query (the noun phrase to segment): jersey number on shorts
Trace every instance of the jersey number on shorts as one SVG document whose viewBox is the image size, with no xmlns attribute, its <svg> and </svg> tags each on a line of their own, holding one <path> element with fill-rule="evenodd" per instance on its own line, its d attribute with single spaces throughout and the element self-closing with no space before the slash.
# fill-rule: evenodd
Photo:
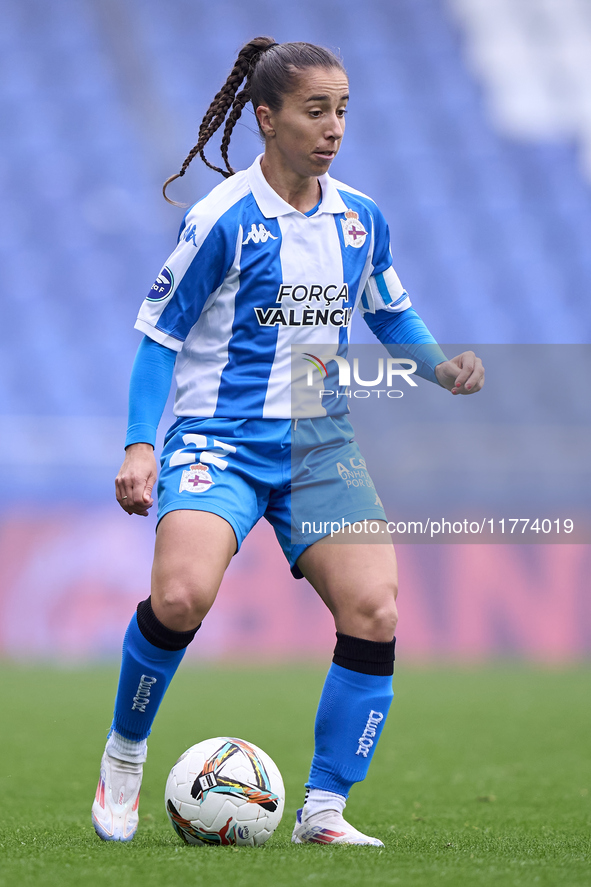
<svg viewBox="0 0 591 887">
<path fill-rule="evenodd" d="M 196 459 L 196 453 L 199 453 L 200 463 L 213 465 L 223 470 L 227 467 L 228 463 L 223 457 L 236 452 L 236 447 L 227 444 L 214 439 L 209 439 L 203 434 L 184 434 L 182 439 L 186 447 L 177 450 L 171 455 L 169 463 L 171 467 L 193 463 Z"/>
</svg>

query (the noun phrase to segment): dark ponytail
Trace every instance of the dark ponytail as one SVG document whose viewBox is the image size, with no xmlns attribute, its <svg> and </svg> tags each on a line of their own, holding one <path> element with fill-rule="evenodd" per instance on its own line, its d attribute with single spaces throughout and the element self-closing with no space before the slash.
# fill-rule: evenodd
<svg viewBox="0 0 591 887">
<path fill-rule="evenodd" d="M 166 180 L 163 186 L 163 195 L 170 204 L 179 205 L 166 196 L 166 190 L 169 184 L 176 179 L 183 176 L 194 157 L 198 154 L 208 167 L 227 178 L 235 173 L 229 162 L 228 153 L 232 132 L 246 104 L 251 100 L 255 111 L 263 103 L 275 111 L 281 108 L 284 95 L 293 89 L 298 71 L 312 67 L 337 68 L 345 72 L 342 61 L 327 49 L 307 43 L 292 43 L 278 44 L 270 37 L 257 37 L 245 45 L 240 51 L 233 68 L 225 83 L 211 103 L 200 125 L 197 142 L 184 161 L 180 171 Z M 227 117 L 220 148 L 226 170 L 222 169 L 209 162 L 204 154 L 205 146 Z M 245 80 L 244 88 L 238 91 Z"/>
</svg>

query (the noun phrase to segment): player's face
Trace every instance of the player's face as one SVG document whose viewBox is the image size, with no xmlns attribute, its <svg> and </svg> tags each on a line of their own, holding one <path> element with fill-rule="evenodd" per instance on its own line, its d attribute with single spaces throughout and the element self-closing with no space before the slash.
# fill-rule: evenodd
<svg viewBox="0 0 591 887">
<path fill-rule="evenodd" d="M 278 152 L 284 165 L 301 177 L 316 177 L 327 172 L 340 147 L 345 127 L 345 113 L 349 95 L 348 77 L 338 68 L 310 68 L 298 74 L 295 89 L 284 96 L 281 110 L 276 113 L 261 107 L 257 109 L 257 115 L 265 136 L 268 148 L 271 139 L 273 152 Z"/>
</svg>

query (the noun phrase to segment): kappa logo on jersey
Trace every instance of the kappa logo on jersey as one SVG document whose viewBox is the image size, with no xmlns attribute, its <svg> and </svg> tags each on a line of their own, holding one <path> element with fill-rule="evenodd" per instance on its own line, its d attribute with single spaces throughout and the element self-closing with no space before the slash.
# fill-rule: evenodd
<svg viewBox="0 0 591 887">
<path fill-rule="evenodd" d="M 171 293 L 174 287 L 174 277 L 172 272 L 168 266 L 164 266 L 153 285 L 147 298 L 150 301 L 157 302 L 166 299 Z"/>
<path fill-rule="evenodd" d="M 253 222 L 250 231 L 244 241 L 242 241 L 242 245 L 247 245 L 250 241 L 255 244 L 266 243 L 268 239 L 277 240 L 278 238 L 265 228 L 261 222 L 258 227 Z"/>
<path fill-rule="evenodd" d="M 179 488 L 179 492 L 186 491 L 194 493 L 202 493 L 210 489 L 214 484 L 210 474 L 206 465 L 200 463 L 191 465 L 188 470 L 183 470 Z"/>
<path fill-rule="evenodd" d="M 360 222 L 358 213 L 352 210 L 345 211 L 345 218 L 340 220 L 343 228 L 345 247 L 350 246 L 356 248 L 360 248 L 365 242 L 368 233 Z"/>
<path fill-rule="evenodd" d="M 188 243 L 192 242 L 195 247 L 197 247 L 197 243 L 195 238 L 197 227 L 194 223 L 186 228 L 181 236 L 184 241 Z"/>
</svg>

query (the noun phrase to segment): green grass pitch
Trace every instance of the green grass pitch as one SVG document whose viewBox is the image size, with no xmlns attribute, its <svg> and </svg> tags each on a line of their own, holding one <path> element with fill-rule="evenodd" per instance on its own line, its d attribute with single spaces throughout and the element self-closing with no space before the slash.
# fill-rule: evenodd
<svg viewBox="0 0 591 887">
<path fill-rule="evenodd" d="M 527 885 L 578 887 L 591 884 L 589 836 L 591 774 L 589 716 L 590 669 L 546 670 L 504 665 L 473 670 L 396 668 L 394 706 L 366 783 L 353 789 L 347 811 L 352 823 L 384 840 L 386 849 L 290 845 L 290 835 L 312 752 L 312 724 L 324 673 L 316 667 L 212 668 L 182 667 L 163 703 L 152 739 L 140 807 L 140 829 L 130 845 L 104 844 L 96 838 L 90 822 L 90 810 L 116 683 L 116 670 L 100 666 L 74 670 L 4 665 L 0 667 L 0 887 L 71 887 L 169 887 L 299 885 L 430 885 L 460 887 Z M 172 831 L 164 812 L 163 791 L 167 773 L 179 754 L 196 741 L 215 735 L 236 735 L 260 745 L 276 760 L 285 778 L 287 797 L 283 823 L 263 848 L 185 847 Z"/>
</svg>

